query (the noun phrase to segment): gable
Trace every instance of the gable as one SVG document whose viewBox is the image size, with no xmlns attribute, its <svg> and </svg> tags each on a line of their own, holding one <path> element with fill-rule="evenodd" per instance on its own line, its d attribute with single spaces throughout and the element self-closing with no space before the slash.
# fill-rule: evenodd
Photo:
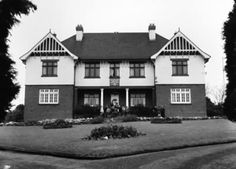
<svg viewBox="0 0 236 169">
<path fill-rule="evenodd" d="M 69 56 L 73 58 L 73 59 L 77 59 L 78 58 L 67 49 L 66 48 L 50 31 L 45 37 L 41 40 L 28 52 L 21 57 L 19 58 L 23 61 L 26 61 L 28 57 L 35 56 L 41 56 L 45 57 L 52 56 Z"/>
<path fill-rule="evenodd" d="M 199 55 L 203 57 L 206 62 L 207 62 L 210 57 L 209 55 L 204 52 L 199 48 L 192 42 L 181 32 L 179 31 L 174 35 L 166 45 L 164 45 L 162 49 L 151 57 L 151 59 L 155 59 L 160 55 L 166 55 L 177 56 L 182 55 L 180 56 L 189 55 L 187 56 L 194 55 Z"/>
</svg>

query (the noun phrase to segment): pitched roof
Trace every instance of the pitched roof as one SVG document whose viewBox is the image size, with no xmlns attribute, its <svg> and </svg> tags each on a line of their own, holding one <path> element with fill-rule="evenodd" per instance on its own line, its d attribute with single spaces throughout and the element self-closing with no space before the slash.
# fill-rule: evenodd
<svg viewBox="0 0 236 169">
<path fill-rule="evenodd" d="M 61 42 L 69 51 L 83 60 L 92 60 L 96 59 L 101 60 L 109 59 L 110 60 L 125 59 L 129 60 L 134 59 L 150 59 L 150 57 L 159 51 L 168 41 L 167 39 L 157 34 L 156 35 L 156 41 L 150 41 L 148 36 L 148 32 L 144 33 L 83 33 L 83 41 L 76 41 L 76 37 L 75 35 Z"/>
</svg>

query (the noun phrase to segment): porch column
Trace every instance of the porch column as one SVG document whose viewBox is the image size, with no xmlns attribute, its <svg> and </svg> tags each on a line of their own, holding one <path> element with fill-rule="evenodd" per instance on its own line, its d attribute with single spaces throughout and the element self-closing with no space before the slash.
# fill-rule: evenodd
<svg viewBox="0 0 236 169">
<path fill-rule="evenodd" d="M 104 94 L 104 89 L 103 88 L 99 89 L 101 90 L 101 94 L 100 97 L 101 95 L 100 100 L 101 100 L 100 103 L 100 112 L 104 113 L 102 112 L 104 112 L 103 106 Z"/>
<path fill-rule="evenodd" d="M 129 105 L 129 88 L 126 88 L 126 106 L 128 109 Z"/>
</svg>

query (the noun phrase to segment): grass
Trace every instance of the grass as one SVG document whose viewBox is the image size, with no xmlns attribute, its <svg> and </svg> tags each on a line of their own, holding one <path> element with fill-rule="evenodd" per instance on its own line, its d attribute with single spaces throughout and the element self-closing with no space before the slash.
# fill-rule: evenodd
<svg viewBox="0 0 236 169">
<path fill-rule="evenodd" d="M 136 128 L 140 131 L 148 135 L 134 138 L 122 139 L 115 139 L 92 141 L 82 140 L 83 137 L 89 135 L 90 131 L 96 127 L 102 126 L 105 124 L 87 125 L 76 125 L 71 128 L 67 129 L 45 130 L 38 126 L 26 127 L 14 127 L 12 126 L 0 127 L 0 149 L 7 149 L 27 152 L 60 156 L 78 158 L 92 159 L 95 158 L 102 158 L 126 155 L 149 152 L 160 150 L 165 150 L 173 148 L 194 146 L 204 144 L 212 144 L 220 142 L 225 142 L 236 141 L 236 124 L 223 119 L 216 120 L 184 121 L 182 124 L 152 124 L 149 122 L 136 122 L 122 123 L 122 125 L 132 126 Z"/>
</svg>

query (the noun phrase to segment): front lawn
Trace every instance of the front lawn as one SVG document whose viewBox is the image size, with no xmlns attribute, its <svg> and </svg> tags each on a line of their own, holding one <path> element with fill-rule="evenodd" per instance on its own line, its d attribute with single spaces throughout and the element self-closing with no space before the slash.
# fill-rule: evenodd
<svg viewBox="0 0 236 169">
<path fill-rule="evenodd" d="M 42 126 L 34 126 L 28 127 L 24 126 L 20 127 L 10 126 L 0 127 L 0 149 L 7 149 L 24 151 L 42 154 L 48 154 L 60 156 L 64 156 L 78 158 L 101 158 L 115 156 L 132 154 L 145 152 L 149 152 L 166 149 L 211 143 L 232 141 L 236 141 L 236 124 L 224 119 L 219 119 L 217 120 L 184 121 L 182 124 L 152 124 L 149 122 L 137 122 L 121 123 L 125 126 L 132 126 L 144 133 L 147 135 L 133 138 L 101 140 L 84 140 L 82 139 L 90 134 L 90 131 L 96 127 L 102 126 L 107 124 L 98 124 L 94 125 L 90 124 L 86 125 L 74 125 L 73 128 L 65 129 L 54 129 L 46 130 L 42 129 Z"/>
</svg>

